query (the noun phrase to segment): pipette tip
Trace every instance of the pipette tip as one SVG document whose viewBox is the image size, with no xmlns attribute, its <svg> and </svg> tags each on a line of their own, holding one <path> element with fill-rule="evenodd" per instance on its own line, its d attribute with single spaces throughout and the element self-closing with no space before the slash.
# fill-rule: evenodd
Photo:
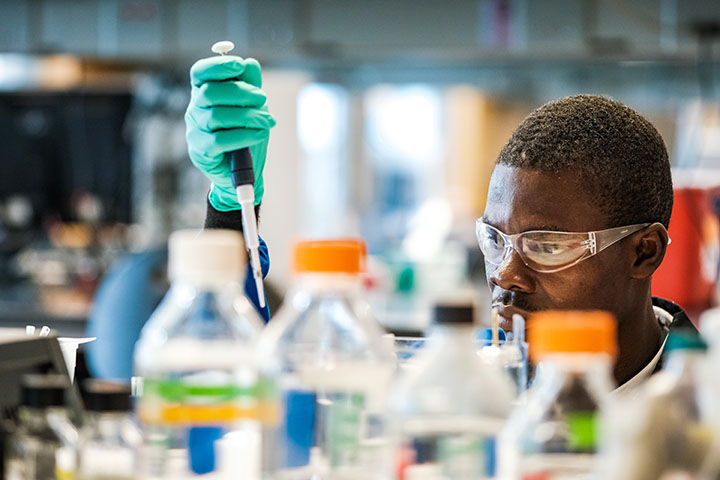
<svg viewBox="0 0 720 480">
<path fill-rule="evenodd" d="M 256 275 L 255 280 L 258 297 L 259 304 L 261 308 L 265 308 L 266 304 L 265 299 L 264 285 L 263 284 L 262 278 L 258 278 Z"/>
</svg>

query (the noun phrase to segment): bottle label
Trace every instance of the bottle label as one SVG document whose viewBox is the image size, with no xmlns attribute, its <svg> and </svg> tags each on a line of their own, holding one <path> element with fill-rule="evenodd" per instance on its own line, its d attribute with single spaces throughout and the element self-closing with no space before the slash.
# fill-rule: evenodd
<svg viewBox="0 0 720 480">
<path fill-rule="evenodd" d="M 595 470 L 594 455 L 597 448 L 597 414 L 593 411 L 575 411 L 566 413 L 565 422 L 565 434 L 550 442 L 545 446 L 556 453 L 539 453 L 526 455 L 523 461 L 523 480 L 557 480 L 569 478 L 585 478 Z"/>
<path fill-rule="evenodd" d="M 357 464 L 359 457 L 359 446 L 365 430 L 368 417 L 365 407 L 365 396 L 359 393 L 333 392 L 318 392 L 310 390 L 290 390 L 285 393 L 283 401 L 284 415 L 282 430 L 284 456 L 283 467 L 288 468 L 296 468 L 311 464 L 311 453 L 316 450 L 332 466 Z"/>
<path fill-rule="evenodd" d="M 580 411 L 578 412 L 571 412 L 567 414 L 567 426 L 569 437 L 568 446 L 571 451 L 594 451 L 596 447 L 596 413 L 592 411 Z"/>
<path fill-rule="evenodd" d="M 187 382 L 180 379 L 167 379 L 159 380 L 144 378 L 144 392 L 138 407 L 139 416 L 144 423 L 151 424 L 180 425 L 218 425 L 245 419 L 258 420 L 269 414 L 258 406 L 258 385 L 241 386 L 233 384 L 200 384 Z"/>
<path fill-rule="evenodd" d="M 325 407 L 327 411 L 327 435 L 329 448 L 330 465 L 355 464 L 358 460 L 358 447 L 362 433 L 361 429 L 363 424 L 365 401 L 364 395 L 357 393 L 334 393 L 326 396 L 323 400 L 329 402 Z M 320 399 L 318 403 L 322 404 Z"/>
<path fill-rule="evenodd" d="M 436 471 L 437 478 L 468 479 L 478 480 L 495 477 L 495 460 L 496 438 L 484 434 L 464 433 L 462 434 L 445 434 L 427 435 L 420 437 L 414 437 L 408 440 L 405 451 L 409 453 L 410 461 L 403 469 L 406 477 L 422 472 Z"/>
</svg>

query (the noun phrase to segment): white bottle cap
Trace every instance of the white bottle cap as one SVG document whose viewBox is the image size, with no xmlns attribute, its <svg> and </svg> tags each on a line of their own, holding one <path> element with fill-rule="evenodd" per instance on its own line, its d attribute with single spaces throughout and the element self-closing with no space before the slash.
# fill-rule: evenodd
<svg viewBox="0 0 720 480">
<path fill-rule="evenodd" d="M 179 280 L 198 286 L 218 286 L 233 282 L 243 282 L 247 266 L 247 257 L 241 232 L 229 230 L 181 230 L 171 234 L 169 240 L 169 257 L 168 276 L 171 281 Z"/>
</svg>

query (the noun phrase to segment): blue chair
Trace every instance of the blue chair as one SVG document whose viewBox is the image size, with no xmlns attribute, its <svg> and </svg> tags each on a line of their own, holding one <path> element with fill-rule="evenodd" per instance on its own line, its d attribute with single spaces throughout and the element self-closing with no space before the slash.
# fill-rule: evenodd
<svg viewBox="0 0 720 480">
<path fill-rule="evenodd" d="M 129 380 L 133 373 L 133 357 L 134 347 L 142 328 L 166 292 L 167 288 L 165 271 L 167 263 L 167 248 L 163 248 L 137 253 L 128 254 L 117 261 L 105 276 L 96 293 L 89 319 L 87 329 L 88 336 L 98 337 L 96 341 L 87 344 L 87 361 L 90 372 L 94 377 L 119 380 L 124 379 Z"/>
</svg>

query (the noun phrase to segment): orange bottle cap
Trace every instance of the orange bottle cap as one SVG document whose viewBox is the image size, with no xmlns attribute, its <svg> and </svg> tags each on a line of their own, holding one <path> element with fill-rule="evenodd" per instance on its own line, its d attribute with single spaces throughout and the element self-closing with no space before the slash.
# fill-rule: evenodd
<svg viewBox="0 0 720 480">
<path fill-rule="evenodd" d="M 367 249 L 364 241 L 360 239 L 338 239 L 336 240 L 324 240 L 302 241 L 295 244 L 294 251 L 293 270 L 298 273 L 314 272 L 319 273 L 340 273 L 357 274 L 365 271 Z"/>
<path fill-rule="evenodd" d="M 548 353 L 605 353 L 614 358 L 617 353 L 617 328 L 615 318 L 611 313 L 603 311 L 551 311 L 536 312 L 531 316 L 528 323 L 528 338 L 530 349 L 530 355 L 536 362 Z"/>
</svg>

